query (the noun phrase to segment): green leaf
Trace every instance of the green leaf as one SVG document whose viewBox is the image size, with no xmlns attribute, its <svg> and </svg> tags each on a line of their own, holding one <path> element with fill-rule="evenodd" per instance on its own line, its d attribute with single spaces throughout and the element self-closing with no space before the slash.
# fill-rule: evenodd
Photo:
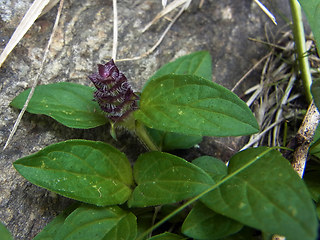
<svg viewBox="0 0 320 240">
<path fill-rule="evenodd" d="M 36 87 L 34 94 L 28 105 L 27 111 L 36 114 L 43 114 L 51 117 L 62 124 L 68 127 L 85 129 L 92 128 L 106 124 L 107 120 L 104 114 L 97 103 L 93 101 L 93 88 L 77 84 L 64 82 L 45 85 L 40 85 Z M 22 109 L 30 91 L 30 88 L 21 93 L 11 102 L 11 106 Z"/>
<path fill-rule="evenodd" d="M 14 164 L 14 166 L 20 174 L 32 183 L 67 197 L 81 201 L 94 204 L 101 206 L 108 205 L 119 204 L 123 203 L 127 200 L 131 193 L 130 187 L 133 183 L 131 165 L 125 155 L 113 147 L 105 143 L 101 142 L 81 140 L 70 140 L 51 145 L 42 150 L 37 153 L 18 160 Z"/>
<path fill-rule="evenodd" d="M 204 78 L 212 82 L 212 62 L 211 57 L 209 52 L 205 51 L 199 51 L 188 55 L 183 56 L 170 63 L 166 64 L 159 69 L 150 79 L 154 79 L 171 73 L 178 74 L 183 74 L 196 75 Z M 160 147 L 164 151 L 168 151 L 176 149 L 187 149 L 192 147 L 196 144 L 200 143 L 202 140 L 202 136 L 193 136 L 176 133 L 172 133 L 155 129 L 146 128 L 154 141 L 154 143 Z"/>
<path fill-rule="evenodd" d="M 315 133 L 313 137 L 313 140 L 309 149 L 309 153 L 315 156 L 320 159 L 320 125 L 319 123 L 316 129 Z"/>
<path fill-rule="evenodd" d="M 220 187 L 204 196 L 201 200 L 208 207 L 216 212 L 236 220 L 244 224 L 261 230 L 265 232 L 274 233 L 286 236 L 286 239 L 297 239 L 312 240 L 316 239 L 318 222 L 316 216 L 314 205 L 310 195 L 304 183 L 293 169 L 288 161 L 277 151 L 262 147 L 245 150 L 239 153 L 231 158 L 228 169 L 228 174 L 225 178 L 221 180 Z"/>
<path fill-rule="evenodd" d="M 319 55 L 320 53 L 320 20 L 319 22 L 320 16 L 320 1 L 318 0 L 299 0 L 300 3 L 305 13 L 308 20 L 308 22 L 313 33 L 314 37 L 316 41 L 316 45 L 318 50 Z"/>
<path fill-rule="evenodd" d="M 318 159 L 315 158 L 308 162 L 303 178 L 308 187 L 314 201 L 319 202 L 320 200 L 320 177 L 319 179 L 320 173 L 320 161 L 319 163 L 320 155 L 320 124 L 318 124 L 314 135 L 313 140 L 309 149 L 309 154 L 310 154 L 318 158 Z"/>
<path fill-rule="evenodd" d="M 120 236 L 125 237 L 122 239 L 135 239 L 135 236 L 131 235 L 136 231 L 136 225 L 135 218 L 132 213 L 127 212 L 123 210 L 117 206 L 105 207 L 83 206 L 75 210 L 68 216 L 64 222 L 63 226 L 59 230 L 56 239 L 75 240 L 86 240 L 90 239 L 97 240 L 104 239 L 110 234 L 110 236 Z M 127 232 L 118 233 L 119 230 L 123 230 L 125 229 L 129 231 Z M 119 225 L 125 223 L 126 226 L 121 226 Z M 113 239 L 121 239 L 119 238 L 110 238 Z"/>
<path fill-rule="evenodd" d="M 182 236 L 167 232 L 160 234 L 152 237 L 147 240 L 181 240 L 186 239 L 188 238 L 182 237 Z"/>
<path fill-rule="evenodd" d="M 318 218 L 320 221 L 320 203 L 317 203 L 316 208 Z"/>
<path fill-rule="evenodd" d="M 136 238 L 137 232 L 137 219 L 135 215 L 131 213 L 128 213 L 127 216 L 126 216 L 120 220 L 116 226 L 109 232 L 108 233 L 103 239 L 106 240 L 114 239 L 115 240 L 133 240 Z"/>
<path fill-rule="evenodd" d="M 172 62 L 166 64 L 159 69 L 149 80 L 153 79 L 158 78 L 165 75 L 173 73 L 176 74 L 184 74 L 195 75 L 201 77 L 210 81 L 212 81 L 212 62 L 211 57 L 209 52 L 205 51 L 200 51 L 187 55 L 183 56 L 179 58 Z"/>
<path fill-rule="evenodd" d="M 197 202 L 185 220 L 182 226 L 182 233 L 192 238 L 197 239 L 220 239 L 240 231 L 243 226 L 242 224 L 231 219 L 218 214 L 210 209 L 200 202 Z"/>
<path fill-rule="evenodd" d="M 191 162 L 193 163 L 193 164 L 199 167 L 208 173 L 216 183 L 218 181 L 221 179 L 225 176 L 227 175 L 228 170 L 226 165 L 220 160 L 216 158 L 208 156 L 204 156 L 197 158 Z"/>
<path fill-rule="evenodd" d="M 305 173 L 304 178 L 304 180 L 311 194 L 313 199 L 315 202 L 319 202 L 320 200 L 320 171 L 311 171 L 313 172 Z"/>
<path fill-rule="evenodd" d="M 196 203 L 195 207 L 192 210 L 185 221 L 183 225 L 183 233 L 191 237 L 198 239 L 214 239 L 229 235 L 239 231 L 243 225 L 231 219 L 221 215 L 209 209 L 201 203 Z M 208 156 L 202 156 L 192 161 L 192 163 L 201 168 L 209 174 L 215 182 L 217 182 L 227 175 L 228 171 L 227 166 L 220 160 L 216 158 Z"/>
<path fill-rule="evenodd" d="M 186 149 L 190 148 L 199 143 L 202 141 L 202 136 L 190 136 L 182 134 L 166 132 L 154 129 L 148 128 L 146 128 L 148 132 L 148 133 L 153 140 L 154 143 L 158 146 L 164 151 L 167 151 L 177 149 Z"/>
<path fill-rule="evenodd" d="M 309 153 L 317 157 L 318 158 L 320 158 L 320 141 L 318 138 L 318 141 L 317 141 L 311 145 L 310 150 L 309 148 Z"/>
<path fill-rule="evenodd" d="M 209 188 L 214 182 L 203 170 L 190 163 L 183 159 L 167 153 L 157 152 L 151 152 L 140 155 L 134 166 L 134 177 L 138 186 L 134 189 L 133 193 L 128 202 L 128 207 L 143 207 L 162 204 L 174 203 L 194 196 Z"/>
<path fill-rule="evenodd" d="M 196 76 L 186 75 L 167 75 L 150 81 L 142 92 L 140 102 L 140 109 L 134 112 L 136 118 L 146 125 L 147 127 L 169 132 L 174 132 L 188 135 L 213 136 L 231 136 L 246 135 L 256 133 L 259 129 L 257 122 L 247 105 L 234 94 L 225 88 L 219 85 Z"/>
<path fill-rule="evenodd" d="M 309 160 L 307 165 L 305 171 L 303 178 L 311 194 L 314 201 L 318 203 L 319 201 L 320 203 L 320 164 L 318 159 L 313 159 Z"/>
<path fill-rule="evenodd" d="M 60 214 L 54 219 L 38 234 L 36 236 L 33 240 L 53 240 L 56 238 L 55 237 L 59 231 L 65 220 L 68 216 L 70 214 L 77 208 L 79 204 L 77 203 L 75 204 L 73 204 Z"/>
<path fill-rule="evenodd" d="M 166 64 L 157 71 L 150 79 L 154 79 L 171 73 L 178 74 L 185 74 L 196 75 L 204 78 L 212 82 L 212 63 L 210 53 L 206 51 L 199 51 L 188 55 L 183 56 L 170 63 Z M 168 151 L 176 149 L 187 149 L 192 147 L 202 141 L 202 136 L 193 136 L 176 133 L 172 133 L 155 129 L 146 128 L 147 130 L 156 145 L 157 145 L 164 151 Z"/>
<path fill-rule="evenodd" d="M 137 223 L 138 227 L 137 232 L 137 236 L 139 236 L 148 230 L 152 225 L 154 221 L 154 208 L 152 208 L 152 211 L 144 212 L 148 209 L 144 208 L 142 210 L 139 208 L 135 209 L 132 209 L 132 211 L 137 210 L 142 212 L 138 213 L 134 213 L 137 217 Z M 147 239 L 147 237 L 144 237 L 143 240 Z"/>
<path fill-rule="evenodd" d="M 1 240 L 13 240 L 13 238 L 10 233 L 7 229 L 3 224 L 4 223 L 0 222 L 0 236 Z"/>
</svg>

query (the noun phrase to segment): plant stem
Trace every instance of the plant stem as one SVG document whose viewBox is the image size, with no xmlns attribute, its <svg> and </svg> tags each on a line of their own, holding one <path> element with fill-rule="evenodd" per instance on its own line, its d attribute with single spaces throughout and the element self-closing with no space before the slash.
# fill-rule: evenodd
<svg viewBox="0 0 320 240">
<path fill-rule="evenodd" d="M 149 150 L 154 151 L 160 151 L 159 147 L 156 146 L 149 136 L 145 128 L 145 126 L 138 121 L 136 121 L 135 130 L 136 135 L 138 136 L 140 140 L 144 143 Z"/>
<path fill-rule="evenodd" d="M 299 68 L 301 72 L 301 76 L 303 83 L 306 97 L 309 103 L 312 101 L 312 97 L 310 88 L 311 86 L 312 81 L 311 76 L 308 59 L 306 55 L 306 50 L 305 37 L 303 25 L 301 8 L 299 2 L 296 0 L 290 0 L 291 11 L 293 23 L 293 30 L 295 41 L 296 48 L 298 56 L 299 66 Z"/>
<path fill-rule="evenodd" d="M 302 178 L 304 173 L 308 154 L 308 151 L 312 141 L 320 119 L 320 114 L 317 108 L 314 103 L 315 102 L 312 102 L 309 107 L 304 119 L 296 135 L 295 140 L 300 143 L 299 144 L 295 149 L 293 156 L 293 160 L 292 165 L 301 178 Z"/>
</svg>

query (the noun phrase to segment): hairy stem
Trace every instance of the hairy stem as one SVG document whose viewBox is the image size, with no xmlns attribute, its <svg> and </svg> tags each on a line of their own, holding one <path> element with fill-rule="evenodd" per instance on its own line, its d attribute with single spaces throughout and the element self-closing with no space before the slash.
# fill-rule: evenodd
<svg viewBox="0 0 320 240">
<path fill-rule="evenodd" d="M 159 147 L 154 144 L 154 143 L 147 132 L 144 125 L 142 124 L 138 121 L 136 121 L 135 130 L 136 135 L 138 136 L 140 140 L 144 143 L 147 148 L 152 151 L 160 151 Z"/>
<path fill-rule="evenodd" d="M 301 72 L 301 76 L 303 83 L 305 91 L 305 94 L 308 101 L 311 102 L 312 100 L 311 90 L 310 89 L 312 81 L 311 76 L 308 59 L 306 55 L 306 50 L 305 37 L 303 25 L 301 8 L 299 2 L 296 0 L 290 0 L 291 11 L 293 23 L 293 30 L 298 58 L 299 64 L 299 68 Z"/>
</svg>

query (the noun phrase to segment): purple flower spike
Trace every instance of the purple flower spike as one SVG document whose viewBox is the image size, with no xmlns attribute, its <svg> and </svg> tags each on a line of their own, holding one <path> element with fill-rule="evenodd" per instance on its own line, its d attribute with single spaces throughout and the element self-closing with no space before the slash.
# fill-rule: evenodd
<svg viewBox="0 0 320 240">
<path fill-rule="evenodd" d="M 94 100 L 97 101 L 103 111 L 107 113 L 107 117 L 113 121 L 117 122 L 122 120 L 129 115 L 129 113 L 137 109 L 137 101 L 139 98 L 133 91 L 124 74 L 119 71 L 115 64 L 113 60 L 111 60 L 104 65 L 98 64 L 98 73 L 95 73 L 89 76 L 89 78 L 93 83 L 97 89 L 94 93 Z"/>
</svg>

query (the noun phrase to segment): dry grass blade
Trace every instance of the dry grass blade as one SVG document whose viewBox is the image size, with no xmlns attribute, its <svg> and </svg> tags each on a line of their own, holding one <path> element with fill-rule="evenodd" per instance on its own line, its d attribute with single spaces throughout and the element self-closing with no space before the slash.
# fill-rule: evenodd
<svg viewBox="0 0 320 240">
<path fill-rule="evenodd" d="M 295 102 L 292 104 L 301 94 L 293 94 L 291 93 L 294 83 L 297 78 L 297 75 L 295 71 L 295 59 L 292 34 L 283 33 L 280 40 L 275 43 L 276 44 L 262 42 L 271 48 L 271 54 L 269 53 L 262 70 L 260 83 L 248 90 L 245 94 L 250 94 L 249 100 L 247 102 L 247 106 L 253 104 L 255 115 L 260 127 L 261 131 L 260 133 L 252 136 L 247 144 L 242 148 L 244 149 L 251 146 L 268 145 L 278 146 L 282 144 L 280 136 L 280 128 L 282 122 L 295 117 L 300 113 Z"/>
<path fill-rule="evenodd" d="M 254 0 L 255 2 L 263 11 L 272 21 L 276 26 L 277 24 L 276 19 L 272 13 L 258 0 Z"/>
<path fill-rule="evenodd" d="M 43 16 L 45 14 L 51 10 L 59 1 L 60 0 L 50 0 L 50 1 L 45 7 L 39 17 Z"/>
<path fill-rule="evenodd" d="M 252 137 L 248 143 L 244 146 L 242 148 L 240 151 L 244 150 L 252 146 L 260 141 L 261 139 L 265 134 L 276 126 L 282 123 L 282 122 L 286 119 L 282 118 L 275 122 L 268 126 L 268 127 L 258 134 Z M 285 117 L 287 118 L 294 117 L 294 115 L 293 113 L 287 116 Z"/>
<path fill-rule="evenodd" d="M 112 58 L 114 60 L 116 60 L 117 51 L 118 37 L 118 17 L 117 4 L 117 0 L 113 0 L 113 41 Z"/>
<path fill-rule="evenodd" d="M 199 4 L 199 8 L 202 8 L 203 4 L 204 4 L 204 0 L 201 0 Z"/>
<path fill-rule="evenodd" d="M 192 0 L 176 0 L 166 6 L 163 10 L 159 12 L 153 20 L 145 26 L 145 28 L 141 31 L 144 32 L 154 24 L 161 18 L 167 14 L 181 5 L 187 3 L 185 6 L 186 9 L 189 5 L 191 1 Z"/>
<path fill-rule="evenodd" d="M 167 4 L 167 0 L 162 0 L 162 4 L 163 8 L 165 8 Z"/>
<path fill-rule="evenodd" d="M 49 2 L 51 0 L 35 0 L 23 18 L 10 39 L 8 43 L 3 51 L 0 56 L 0 68 L 2 65 L 7 57 L 14 48 L 19 42 L 32 25 L 34 22 L 39 16 L 45 7 Z"/>
<path fill-rule="evenodd" d="M 8 146 L 18 127 L 23 115 L 26 110 L 29 103 L 32 97 L 36 86 L 37 86 L 40 76 L 42 72 L 43 67 L 47 57 L 52 40 L 54 36 L 54 34 L 58 25 L 64 1 L 65 0 L 60 0 L 60 3 L 56 18 L 51 35 L 45 50 L 44 53 L 39 71 L 35 79 L 30 92 L 26 101 L 22 109 L 19 114 L 17 119 L 12 129 L 4 147 L 3 150 Z"/>
<path fill-rule="evenodd" d="M 247 77 L 251 72 L 255 69 L 266 59 L 272 55 L 272 52 L 270 52 L 262 58 L 246 73 L 241 78 L 235 85 L 231 90 L 233 93 L 234 91 Z"/>
<path fill-rule="evenodd" d="M 293 73 L 290 78 L 283 96 L 282 96 L 277 112 L 275 116 L 275 120 L 276 122 L 281 118 L 283 110 L 283 107 L 287 102 L 293 87 L 296 80 L 296 75 L 297 74 Z M 278 134 L 279 136 L 280 130 L 278 126 L 274 126 L 276 127 L 273 130 L 273 146 L 277 146 L 278 145 L 277 138 Z"/>
<path fill-rule="evenodd" d="M 279 46 L 281 45 L 274 44 L 267 42 L 257 39 L 252 38 L 248 38 L 248 40 L 253 41 L 259 43 L 261 43 L 267 45 L 271 47 L 277 48 L 283 50 L 283 51 L 286 50 L 285 47 Z"/>
<path fill-rule="evenodd" d="M 170 23 L 162 34 L 158 41 L 151 47 L 148 51 L 141 55 L 136 57 L 130 58 L 121 59 L 117 60 L 118 62 L 123 61 L 129 61 L 138 60 L 143 58 L 147 56 L 153 52 L 160 44 L 164 38 L 167 33 L 175 22 L 183 12 L 185 9 L 185 7 L 182 7 L 179 12 L 175 17 Z"/>
</svg>

